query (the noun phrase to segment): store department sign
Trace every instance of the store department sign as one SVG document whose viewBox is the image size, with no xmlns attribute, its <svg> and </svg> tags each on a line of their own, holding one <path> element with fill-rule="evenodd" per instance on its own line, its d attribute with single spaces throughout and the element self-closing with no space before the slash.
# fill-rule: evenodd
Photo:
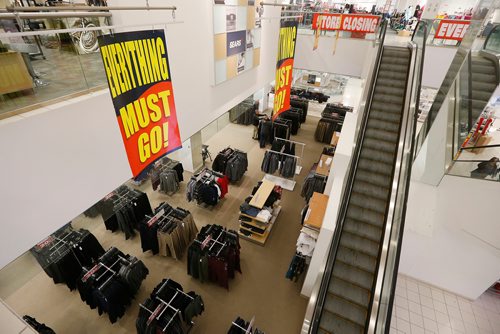
<svg viewBox="0 0 500 334">
<path fill-rule="evenodd" d="M 320 30 L 335 31 L 335 30 L 366 33 L 374 33 L 376 30 L 381 16 L 373 15 L 343 14 L 327 14 L 315 13 L 313 16 L 312 29 L 317 31 L 318 27 Z"/>
<path fill-rule="evenodd" d="M 237 31 L 235 32 L 231 32 L 227 33 L 227 39 L 226 52 L 227 56 L 230 56 L 244 52 L 245 52 L 246 48 L 246 38 L 247 34 L 246 31 Z"/>
<path fill-rule="evenodd" d="M 261 18 L 262 12 L 260 6 L 255 6 L 255 1 L 247 0 L 214 0 L 213 11 L 214 47 L 214 84 L 216 85 L 236 77 L 242 73 L 257 67 L 260 63 L 261 31 Z"/>
<path fill-rule="evenodd" d="M 119 33 L 99 36 L 99 46 L 117 119 L 133 176 L 137 176 L 150 164 L 164 155 L 177 149 L 182 146 L 179 131 L 165 35 L 163 30 L 150 30 L 146 31 Z"/>
<path fill-rule="evenodd" d="M 296 42 L 298 23 L 297 21 L 282 21 L 280 26 L 278 51 L 275 82 L 275 93 L 273 111 L 273 119 L 286 110 L 290 109 L 290 97 L 292 82 L 292 75 Z"/>
<path fill-rule="evenodd" d="M 434 38 L 439 39 L 452 40 L 461 41 L 465 35 L 466 31 L 470 24 L 470 21 L 458 20 L 449 20 L 445 19 L 441 20 L 436 30 Z"/>
</svg>

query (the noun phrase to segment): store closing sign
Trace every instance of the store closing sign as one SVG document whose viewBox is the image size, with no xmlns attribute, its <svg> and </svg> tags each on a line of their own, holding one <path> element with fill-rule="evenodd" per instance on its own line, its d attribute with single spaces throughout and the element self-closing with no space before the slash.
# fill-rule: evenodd
<svg viewBox="0 0 500 334">
<path fill-rule="evenodd" d="M 280 27 L 278 53 L 275 82 L 275 94 L 273 110 L 273 120 L 281 113 L 290 109 L 290 97 L 292 81 L 292 73 L 294 60 L 298 21 L 282 21 Z"/>
<path fill-rule="evenodd" d="M 337 30 L 354 32 L 375 33 L 380 17 L 375 15 L 340 14 L 327 14 L 315 13 L 313 17 L 312 27 L 315 31 L 317 29 L 332 31 Z"/>
<path fill-rule="evenodd" d="M 132 172 L 135 177 L 150 164 L 165 154 L 181 147 L 181 142 L 177 119 L 165 36 L 163 30 L 149 30 L 143 31 L 121 33 L 99 36 L 99 44 L 102 58 L 114 107 Z"/>
<path fill-rule="evenodd" d="M 466 32 L 469 25 L 470 25 L 470 21 L 458 20 L 441 20 L 437 28 L 434 38 L 437 39 L 455 40 L 460 41 L 462 40 Z"/>
</svg>

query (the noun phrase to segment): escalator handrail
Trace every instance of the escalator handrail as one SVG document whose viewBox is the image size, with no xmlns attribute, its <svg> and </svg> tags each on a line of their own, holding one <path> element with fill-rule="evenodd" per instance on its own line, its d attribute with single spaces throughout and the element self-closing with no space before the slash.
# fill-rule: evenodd
<svg viewBox="0 0 500 334">
<path fill-rule="evenodd" d="M 380 42 L 376 57 L 374 73 L 371 79 L 369 93 L 367 97 L 361 124 L 358 132 L 358 136 L 350 164 L 348 177 L 344 189 L 341 203 L 340 204 L 337 219 L 337 223 L 328 254 L 328 258 L 322 279 L 315 306 L 310 328 L 309 333 L 318 333 L 320 320 L 326 297 L 328 286 L 340 241 L 341 232 L 345 219 L 352 189 L 361 151 L 362 142 L 363 142 L 369 114 L 378 74 L 381 62 L 387 26 L 387 21 L 382 21 L 379 36 Z"/>
<path fill-rule="evenodd" d="M 387 268 L 383 268 L 383 275 L 382 280 L 385 280 L 386 275 L 392 275 L 387 312 L 385 319 L 386 329 L 390 327 L 391 315 L 394 302 L 397 278 L 403 238 L 404 232 L 405 218 L 407 206 L 406 204 L 408 199 L 414 152 L 416 147 L 416 141 L 415 134 L 418 117 L 420 96 L 421 92 L 423 71 L 427 38 L 428 23 L 424 21 L 419 21 L 412 37 L 412 43 L 417 44 L 413 41 L 421 25 L 423 28 L 422 55 L 419 64 L 415 64 L 414 70 L 417 77 L 414 107 L 413 115 L 408 115 L 413 118 L 411 125 L 411 132 L 409 138 L 411 138 L 410 149 L 406 156 L 408 160 L 406 170 L 402 169 L 400 172 L 405 178 L 403 201 L 398 205 L 403 205 L 401 216 L 399 233 L 397 236 L 397 244 L 395 250 L 396 252 L 394 264 L 394 268 L 392 268 L 392 272 L 387 272 Z M 404 112 L 409 113 L 411 109 L 412 101 L 406 104 Z M 374 291 L 373 295 L 380 295 L 385 292 L 381 291 Z M 390 242 L 381 246 L 391 247 Z M 402 166 L 403 154 L 399 162 Z M 400 179 L 395 174 L 393 180 Z M 394 211 L 399 203 L 394 203 Z M 400 191 L 399 183 L 396 192 Z M 415 88 L 411 87 L 408 89 L 412 90 Z"/>
<path fill-rule="evenodd" d="M 484 51 L 488 51 L 488 49 L 486 48 L 490 39 L 495 31 L 498 29 L 500 29 L 500 24 L 496 24 L 498 25 L 494 25 L 494 26 L 488 34 L 487 38 L 486 38 L 484 43 L 482 47 L 483 52 Z"/>
</svg>

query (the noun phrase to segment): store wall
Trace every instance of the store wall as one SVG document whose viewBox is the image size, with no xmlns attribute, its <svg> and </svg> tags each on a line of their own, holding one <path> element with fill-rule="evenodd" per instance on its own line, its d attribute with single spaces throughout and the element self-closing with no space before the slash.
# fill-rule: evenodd
<svg viewBox="0 0 500 334">
<path fill-rule="evenodd" d="M 6 119 L 0 122 L 0 173 L 3 177 L 0 195 L 0 220 L 2 227 L 0 238 L 2 249 L 0 253 L 0 268 L 27 250 L 46 236 L 81 213 L 105 195 L 131 177 L 131 173 L 121 138 L 111 100 L 107 92 L 103 91 L 60 103 L 35 111 Z"/>
<path fill-rule="evenodd" d="M 498 226 L 498 218 L 494 210 L 500 197 L 500 187 L 494 182 L 446 175 L 438 188 L 414 181 L 411 184 L 399 272 L 470 299 L 475 299 L 500 278 L 500 236 Z"/>
<path fill-rule="evenodd" d="M 297 38 L 297 45 L 294 66 L 295 68 L 359 77 L 363 77 L 363 71 L 366 67 L 366 60 L 372 58 L 374 55 L 373 41 L 357 39 L 338 39 L 334 53 L 335 37 L 327 36 L 321 36 L 319 42 L 317 50 L 313 51 L 314 40 L 314 36 L 299 34 Z"/>
<path fill-rule="evenodd" d="M 445 76 L 454 57 L 456 53 L 457 49 L 452 47 L 436 47 L 428 45 L 427 44 L 425 52 L 424 65 L 422 80 L 422 86 L 432 88 L 439 89 Z"/>
</svg>

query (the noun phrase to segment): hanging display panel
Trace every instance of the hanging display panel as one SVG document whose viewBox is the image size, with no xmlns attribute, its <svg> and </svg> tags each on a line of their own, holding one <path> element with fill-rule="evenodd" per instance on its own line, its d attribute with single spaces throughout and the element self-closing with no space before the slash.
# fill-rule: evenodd
<svg viewBox="0 0 500 334">
<path fill-rule="evenodd" d="M 261 18 L 261 13 L 259 8 L 255 6 L 255 1 L 251 0 L 215 0 L 213 8 L 214 44 L 214 53 L 215 83 L 216 85 L 231 79 L 242 73 L 258 66 L 260 62 Z"/>
<path fill-rule="evenodd" d="M 99 44 L 111 96 L 133 176 L 137 176 L 149 165 L 162 156 L 177 149 L 182 146 L 177 119 L 165 35 L 163 30 L 149 30 L 105 35 L 99 37 Z"/>
<path fill-rule="evenodd" d="M 281 21 L 276 69 L 275 86 L 275 94 L 273 112 L 273 120 L 280 114 L 290 109 L 290 98 L 292 82 L 292 74 L 294 59 L 297 33 L 298 21 Z"/>
</svg>

